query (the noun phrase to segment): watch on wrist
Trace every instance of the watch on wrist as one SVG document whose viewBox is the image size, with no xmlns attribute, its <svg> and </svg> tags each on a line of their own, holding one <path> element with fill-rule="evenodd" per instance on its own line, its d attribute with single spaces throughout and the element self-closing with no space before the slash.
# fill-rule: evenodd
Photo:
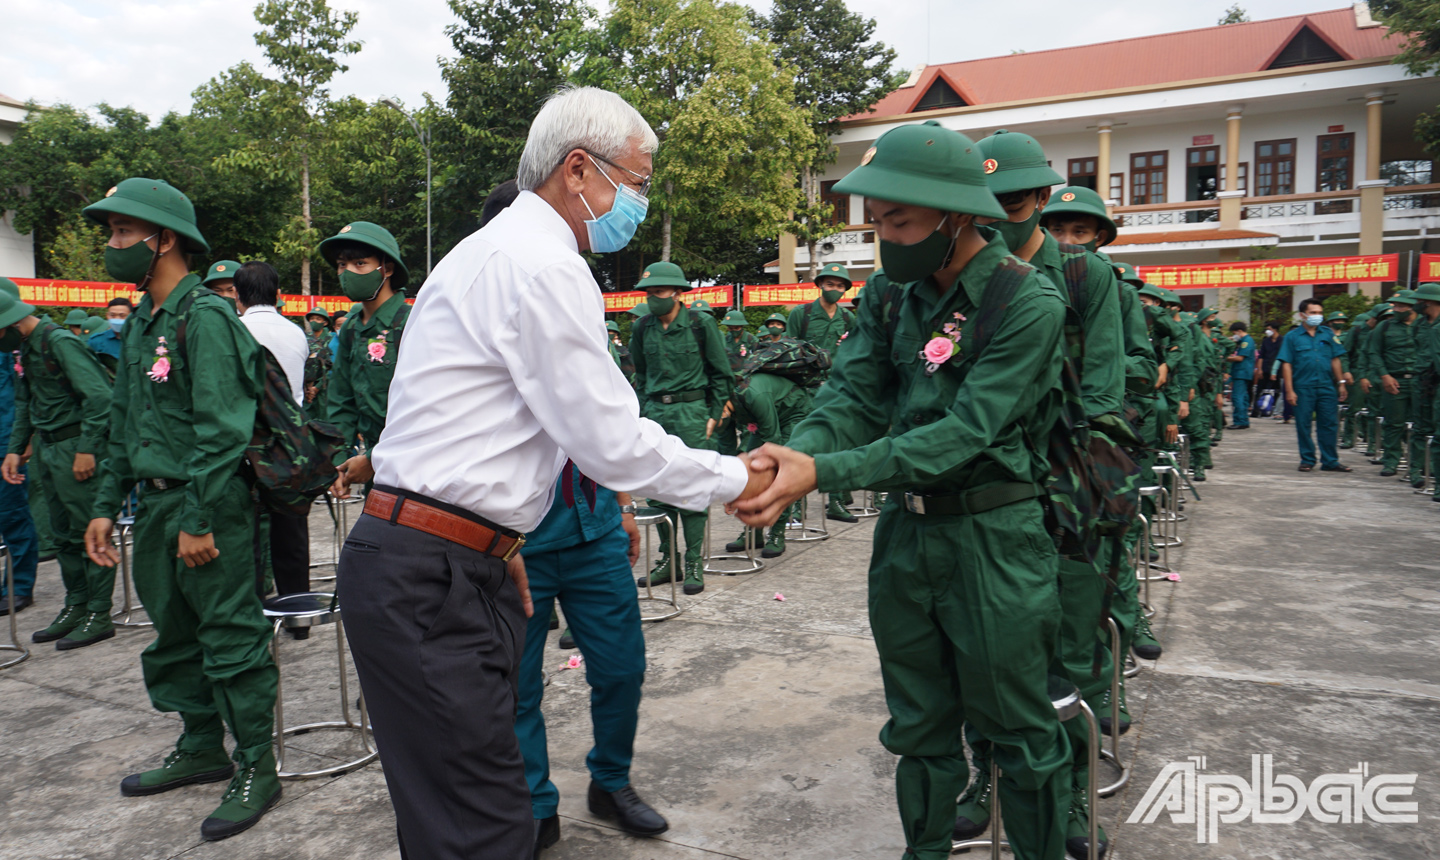
<svg viewBox="0 0 1440 860">
<path fill-rule="evenodd" d="M 634 504 L 620 505 L 620 511 L 623 515 L 627 514 L 631 515 L 635 515 L 638 507 Z"/>
</svg>

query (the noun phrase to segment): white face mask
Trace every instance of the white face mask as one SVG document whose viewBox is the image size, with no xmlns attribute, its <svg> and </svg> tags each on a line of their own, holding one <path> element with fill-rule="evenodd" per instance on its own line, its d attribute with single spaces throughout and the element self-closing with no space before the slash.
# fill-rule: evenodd
<svg viewBox="0 0 1440 860">
<path fill-rule="evenodd" d="M 1319 327 L 1323 322 L 1323 315 L 1319 314 L 1311 314 L 1306 316 L 1305 321 L 1308 326 L 1315 327 Z"/>
<path fill-rule="evenodd" d="M 1264 333 L 1268 336 L 1272 336 L 1275 334 L 1275 330 L 1269 328 L 1268 327 Z"/>
<path fill-rule="evenodd" d="M 1235 342 L 1239 342 L 1243 338 L 1243 334 L 1238 333 L 1231 335 L 1230 339 Z"/>
</svg>

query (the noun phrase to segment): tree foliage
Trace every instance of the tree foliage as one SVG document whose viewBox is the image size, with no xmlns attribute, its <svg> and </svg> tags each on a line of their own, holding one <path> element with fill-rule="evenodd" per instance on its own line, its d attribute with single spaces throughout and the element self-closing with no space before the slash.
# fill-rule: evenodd
<svg viewBox="0 0 1440 860">
<path fill-rule="evenodd" d="M 1217 22 L 1218 25 L 1225 25 L 1249 22 L 1251 20 L 1248 14 L 1238 3 L 1233 3 L 1225 12 Z"/>
<path fill-rule="evenodd" d="M 1391 31 L 1390 39 L 1404 40 L 1404 48 L 1395 59 L 1412 76 L 1426 76 L 1440 72 L 1440 0 L 1371 0 L 1369 6 L 1371 13 Z M 1416 138 L 1431 157 L 1440 157 L 1440 108 L 1433 112 L 1419 114 L 1415 127 Z"/>
</svg>

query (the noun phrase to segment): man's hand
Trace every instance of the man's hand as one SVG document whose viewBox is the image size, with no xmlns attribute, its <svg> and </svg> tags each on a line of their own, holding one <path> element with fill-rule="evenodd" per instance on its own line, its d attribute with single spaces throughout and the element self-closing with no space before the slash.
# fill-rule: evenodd
<svg viewBox="0 0 1440 860">
<path fill-rule="evenodd" d="M 1286 403 L 1292 406 L 1298 405 L 1298 397 L 1295 391 L 1289 390 L 1286 395 Z"/>
<path fill-rule="evenodd" d="M 343 499 L 349 497 L 349 488 L 351 484 L 365 484 L 374 479 L 374 471 L 368 455 L 360 454 L 349 459 L 339 466 L 337 470 L 339 476 L 332 486 L 330 491 L 336 498 Z"/>
<path fill-rule="evenodd" d="M 213 534 L 198 535 L 192 535 L 182 530 L 179 534 L 177 557 L 182 559 L 189 568 L 201 566 L 217 558 L 220 553 L 215 546 Z"/>
<path fill-rule="evenodd" d="M 96 467 L 96 460 L 93 454 L 77 452 L 72 467 L 72 471 L 77 482 L 84 482 L 94 475 Z"/>
<path fill-rule="evenodd" d="M 85 536 L 85 546 L 88 557 L 96 564 L 105 567 L 113 567 L 119 562 L 119 557 L 114 547 L 111 543 L 111 536 L 114 525 L 114 520 L 106 518 L 97 518 L 91 520 L 87 528 Z"/>
<path fill-rule="evenodd" d="M 522 555 L 518 553 L 507 562 L 507 571 L 518 591 L 526 618 L 533 616 L 534 610 L 533 601 L 528 584 L 528 580 Z"/>
<path fill-rule="evenodd" d="M 1180 401 L 1178 409 L 1178 418 L 1183 420 L 1189 416 L 1190 409 L 1189 408 L 1189 401 Z"/>
<path fill-rule="evenodd" d="M 1338 387 L 1338 401 L 1342 403 L 1346 402 L 1347 398 L 1348 387 L 1341 383 Z"/>
<path fill-rule="evenodd" d="M 741 521 L 751 526 L 769 526 L 776 522 L 791 503 L 817 488 L 817 476 L 813 457 L 773 443 L 768 443 L 751 454 L 749 465 L 753 477 L 757 471 L 777 470 L 773 481 L 758 495 L 750 496 L 749 491 L 727 507 L 736 510 Z"/>
<path fill-rule="evenodd" d="M 1363 378 L 1358 382 L 1363 392 L 1367 394 L 1371 391 L 1371 385 L 1370 380 Z"/>
<path fill-rule="evenodd" d="M 733 413 L 733 401 L 727 399 L 722 411 L 722 420 L 729 419 Z"/>
<path fill-rule="evenodd" d="M 706 439 L 710 439 L 714 431 L 718 426 L 719 422 L 717 419 L 712 418 L 707 420 L 706 429 Z"/>
<path fill-rule="evenodd" d="M 304 401 L 307 405 L 314 402 L 314 401 L 318 395 L 318 386 L 312 383 L 308 383 L 304 385 Z"/>
<path fill-rule="evenodd" d="M 1166 443 L 1172 445 L 1176 444 L 1178 437 L 1178 424 L 1170 424 L 1166 426 L 1165 433 Z"/>
<path fill-rule="evenodd" d="M 20 454 L 7 454 L 2 465 L 0 465 L 0 476 L 8 483 L 18 485 L 23 483 L 26 477 L 18 472 L 22 465 Z"/>
<path fill-rule="evenodd" d="M 633 514 L 626 513 L 622 515 L 622 526 L 629 538 L 630 544 L 628 555 L 629 561 L 632 566 L 639 560 L 640 552 L 641 536 Z"/>
<path fill-rule="evenodd" d="M 1216 394 L 1215 400 L 1215 404 L 1217 408 L 1224 408 L 1224 397 L 1223 392 Z"/>
<path fill-rule="evenodd" d="M 1387 374 L 1382 376 L 1381 380 L 1383 389 L 1387 393 L 1393 395 L 1398 395 L 1399 391 L 1398 381 L 1391 376 Z"/>
<path fill-rule="evenodd" d="M 1354 382 L 1353 374 L 1347 371 L 1343 376 L 1343 381 L 1348 384 L 1353 384 Z"/>
<path fill-rule="evenodd" d="M 1163 387 L 1166 383 L 1168 379 L 1168 366 L 1161 362 L 1158 367 L 1158 372 L 1157 381 L 1155 385 L 1156 389 Z"/>
</svg>

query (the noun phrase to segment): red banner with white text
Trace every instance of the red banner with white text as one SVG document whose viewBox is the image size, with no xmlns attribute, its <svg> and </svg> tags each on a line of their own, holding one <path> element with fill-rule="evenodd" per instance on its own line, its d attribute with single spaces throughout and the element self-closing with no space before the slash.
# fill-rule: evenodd
<svg viewBox="0 0 1440 860">
<path fill-rule="evenodd" d="M 39 306 L 89 307 L 104 308 L 113 298 L 124 297 L 136 305 L 143 296 L 130 284 L 22 278 L 11 278 L 20 288 L 22 302 Z M 286 315 L 299 316 L 316 307 L 322 307 L 331 314 L 340 309 L 348 310 L 356 302 L 343 296 L 306 296 L 295 294 L 282 294 L 283 311 Z"/>
<path fill-rule="evenodd" d="M 732 305 L 734 287 L 729 285 L 715 285 L 692 290 L 683 295 L 687 305 L 703 299 L 713 307 L 724 308 Z M 642 291 L 626 291 L 622 292 L 611 292 L 602 294 L 605 301 L 605 312 L 612 313 L 628 311 L 646 299 L 646 293 Z"/>
<path fill-rule="evenodd" d="M 814 283 L 799 283 L 795 284 L 765 285 L 752 285 L 743 287 L 743 299 L 745 307 L 779 305 L 796 305 L 810 303 L 819 298 L 819 291 Z M 858 293 L 864 282 L 852 282 L 851 288 L 846 291 L 841 301 L 848 302 Z"/>
<path fill-rule="evenodd" d="M 1440 254 L 1420 254 L 1419 259 L 1419 267 L 1417 283 L 1440 282 Z"/>
<path fill-rule="evenodd" d="M 1290 286 L 1294 285 L 1394 281 L 1399 277 L 1399 254 L 1363 256 L 1242 261 L 1209 264 L 1138 266 L 1137 273 L 1146 282 L 1161 287 L 1174 289 L 1197 288 Z"/>
</svg>

